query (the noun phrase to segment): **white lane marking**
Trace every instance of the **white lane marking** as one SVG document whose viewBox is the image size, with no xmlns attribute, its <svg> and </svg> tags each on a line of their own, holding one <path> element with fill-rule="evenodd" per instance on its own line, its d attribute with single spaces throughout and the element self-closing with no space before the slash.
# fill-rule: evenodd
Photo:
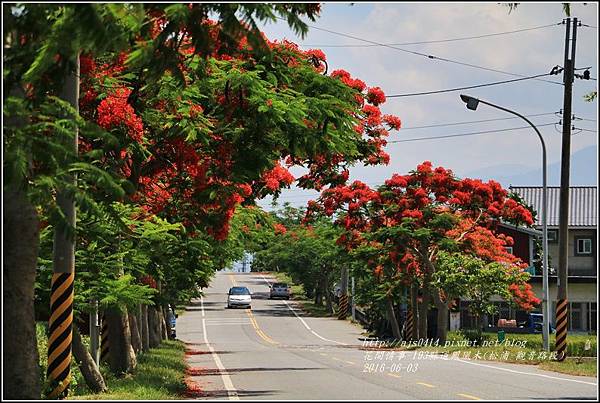
<svg viewBox="0 0 600 403">
<path fill-rule="evenodd" d="M 313 334 L 319 338 L 325 341 L 336 343 L 342 345 L 347 345 L 349 344 L 333 340 L 328 339 L 320 335 L 309 327 L 309 325 L 296 313 L 296 309 L 290 306 L 290 305 L 287 300 L 283 300 L 283 301 L 291 312 L 293 312 L 295 316 L 299 319 L 306 328 L 308 330 Z M 269 283 L 267 279 L 261 273 L 261 276 L 267 285 L 269 285 Z"/>
<path fill-rule="evenodd" d="M 460 359 L 455 359 L 458 361 L 469 364 L 481 366 L 499 370 L 516 373 L 547 378 L 573 382 L 587 384 L 597 386 L 597 383 L 588 382 L 580 380 L 557 377 L 543 374 L 539 374 L 528 372 L 519 371 L 511 369 L 499 367 L 491 365 L 476 363 L 471 361 L 467 361 Z"/>
<path fill-rule="evenodd" d="M 209 343 L 207 335 L 206 326 L 206 319 L 202 318 L 202 323 L 204 340 L 219 370 L 226 390 L 229 398 L 229 400 L 240 400 L 229 375 L 225 373 L 225 368 L 222 363 L 220 359 L 213 348 Z M 201 297 L 201 307 L 203 316 L 204 316 L 204 312 L 203 297 Z"/>
</svg>

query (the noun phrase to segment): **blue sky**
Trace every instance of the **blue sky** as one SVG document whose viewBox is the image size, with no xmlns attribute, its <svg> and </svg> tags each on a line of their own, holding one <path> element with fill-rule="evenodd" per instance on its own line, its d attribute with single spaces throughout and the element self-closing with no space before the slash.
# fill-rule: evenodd
<svg viewBox="0 0 600 403">
<path fill-rule="evenodd" d="M 311 25 L 381 43 L 401 43 L 467 37 L 524 29 L 558 23 L 565 17 L 560 3 L 521 3 L 510 15 L 506 6 L 495 3 L 344 3 L 323 3 L 320 18 Z M 467 110 L 459 98 L 459 93 L 465 93 L 514 110 L 524 115 L 549 114 L 530 118 L 537 126 L 557 122 L 561 118 L 552 114 L 563 108 L 563 86 L 532 80 L 518 82 L 457 92 L 390 99 L 382 107 L 383 112 L 397 115 L 402 119 L 403 129 L 391 133 L 389 140 L 457 134 L 526 126 L 525 121 L 515 119 L 422 129 L 410 129 L 411 127 L 512 117 L 501 111 L 481 105 L 476 112 Z M 291 32 L 284 21 L 268 24 L 262 28 L 270 39 L 288 39 L 306 48 L 320 48 L 326 53 L 330 71 L 341 67 L 371 86 L 380 86 L 387 95 L 439 90 L 512 79 L 512 76 L 431 59 L 383 47 L 329 47 L 324 45 L 363 45 L 367 43 L 312 29 L 303 40 Z M 371 185 L 379 184 L 396 172 L 406 173 L 424 160 L 453 169 L 461 178 L 483 171 L 496 175 L 530 172 L 541 167 L 541 145 L 533 130 L 529 129 L 447 139 L 389 144 L 386 149 L 391 157 L 390 165 L 375 167 L 355 166 L 351 171 L 351 179 L 359 179 Z M 549 72 L 554 65 L 563 65 L 565 28 L 562 24 L 523 32 L 462 41 L 398 46 L 405 49 L 485 67 L 529 76 Z M 583 95 L 597 88 L 597 81 L 576 80 L 573 91 L 573 114 L 586 119 L 573 122 L 577 127 L 597 131 L 597 102 L 584 102 Z M 598 28 L 579 27 L 576 52 L 576 67 L 591 67 L 591 77 L 598 77 Z M 548 147 L 548 163 L 560 162 L 560 134 L 553 125 L 539 127 Z M 582 132 L 572 137 L 571 153 L 585 150 L 588 157 L 597 153 L 597 132 Z M 596 3 L 572 3 L 572 15 L 588 25 L 598 27 L 598 8 Z M 282 192 L 279 203 L 287 201 L 294 205 L 303 205 L 318 193 L 293 188 Z M 582 180 L 588 184 L 596 184 L 597 158 L 591 158 L 589 164 L 589 178 L 584 171 Z M 271 199 L 265 199 L 259 204 L 267 208 Z M 562 75 L 547 78 L 558 82 L 562 81 Z M 297 168 L 291 172 L 297 175 L 303 172 Z"/>
</svg>

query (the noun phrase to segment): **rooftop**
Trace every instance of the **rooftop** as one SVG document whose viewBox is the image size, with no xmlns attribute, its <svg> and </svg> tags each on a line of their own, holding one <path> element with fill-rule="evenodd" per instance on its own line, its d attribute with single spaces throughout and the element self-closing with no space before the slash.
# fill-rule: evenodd
<svg viewBox="0 0 600 403">
<path fill-rule="evenodd" d="M 568 226 L 573 227 L 597 227 L 597 186 L 578 186 L 569 188 L 569 213 Z M 523 199 L 525 203 L 531 206 L 537 211 L 536 226 L 542 226 L 542 192 L 543 188 L 540 186 L 510 186 L 509 189 L 517 194 Z M 559 226 L 559 201 L 560 187 L 548 187 L 547 200 L 548 198 L 547 222 L 548 226 Z"/>
</svg>

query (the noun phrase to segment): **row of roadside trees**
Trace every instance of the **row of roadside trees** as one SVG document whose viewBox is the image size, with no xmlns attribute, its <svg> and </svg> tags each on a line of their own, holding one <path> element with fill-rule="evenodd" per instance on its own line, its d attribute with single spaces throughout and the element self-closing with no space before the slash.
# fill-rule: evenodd
<svg viewBox="0 0 600 403">
<path fill-rule="evenodd" d="M 323 191 L 317 201 L 309 202 L 306 216 L 289 208 L 277 214 L 279 222 L 288 225 L 285 235 L 278 237 L 255 255 L 255 266 L 262 269 L 287 271 L 320 304 L 319 295 L 329 295 L 343 268 L 347 267 L 356 280 L 355 301 L 365 308 L 374 330 L 382 330 L 379 324 L 388 323 L 395 338 L 424 339 L 428 337 L 428 316 L 431 309 L 437 309 L 435 338 L 442 343 L 446 342 L 448 313 L 455 305 L 458 298 L 471 300 L 470 308 L 478 323 L 485 314 L 494 313 L 493 298 L 498 296 L 525 310 L 532 310 L 540 301 L 532 292 L 525 264 L 505 249 L 513 243 L 512 239 L 498 231 L 499 223 L 532 226 L 534 213 L 515 196 L 511 195 L 496 182 L 457 178 L 452 171 L 426 161 L 406 175 L 395 174 L 376 190 L 360 182 L 332 187 Z M 408 306 L 415 323 L 411 334 L 401 334 L 402 323 L 398 315 L 402 305 Z"/>
<path fill-rule="evenodd" d="M 255 232 L 271 220 L 253 206 L 255 199 L 278 193 L 295 179 L 286 168 L 297 164 L 309 170 L 298 182 L 301 187 L 320 189 L 345 183 L 351 163 L 380 164 L 389 160 L 383 149 L 388 130 L 400 128 L 398 117 L 382 116 L 378 106 L 384 93 L 341 70 L 329 72 L 325 55 L 318 50 L 302 51 L 291 42 L 270 41 L 258 30 L 258 23 L 283 19 L 300 35 L 308 30 L 303 18 L 314 20 L 319 14 L 319 4 L 57 4 L 3 4 L 4 87 L 3 187 L 4 203 L 3 331 L 4 397 L 11 399 L 39 399 L 42 395 L 63 396 L 68 393 L 68 377 L 60 384 L 41 376 L 34 323 L 60 313 L 48 311 L 57 305 L 51 294 L 52 275 L 61 271 L 75 274 L 73 305 L 60 312 L 73 312 L 75 331 L 55 341 L 69 355 L 74 351 L 91 390 L 102 391 L 106 386 L 90 354 L 83 354 L 77 328 L 98 305 L 109 325 L 111 370 L 120 375 L 132 372 L 137 356 L 166 338 L 165 307 L 186 303 L 207 285 L 213 273 L 240 257 Z"/>
</svg>

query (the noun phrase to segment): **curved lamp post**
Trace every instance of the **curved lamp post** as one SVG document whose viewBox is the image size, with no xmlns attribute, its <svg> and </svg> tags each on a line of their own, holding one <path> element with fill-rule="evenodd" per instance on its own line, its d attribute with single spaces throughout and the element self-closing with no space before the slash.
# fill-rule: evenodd
<svg viewBox="0 0 600 403">
<path fill-rule="evenodd" d="M 548 303 L 549 299 L 548 278 L 548 257 L 547 253 L 548 249 L 547 230 L 547 161 L 546 148 L 544 140 L 538 129 L 527 118 L 520 114 L 511 110 L 461 93 L 460 97 L 462 101 L 466 103 L 467 108 L 475 111 L 480 103 L 499 109 L 517 116 L 526 121 L 535 131 L 541 141 L 543 156 L 543 165 L 542 169 L 543 175 L 542 214 L 543 252 L 543 298 L 542 302 L 543 318 L 543 327 L 542 331 L 543 339 L 543 347 L 545 351 L 549 351 L 549 314 Z"/>
</svg>

